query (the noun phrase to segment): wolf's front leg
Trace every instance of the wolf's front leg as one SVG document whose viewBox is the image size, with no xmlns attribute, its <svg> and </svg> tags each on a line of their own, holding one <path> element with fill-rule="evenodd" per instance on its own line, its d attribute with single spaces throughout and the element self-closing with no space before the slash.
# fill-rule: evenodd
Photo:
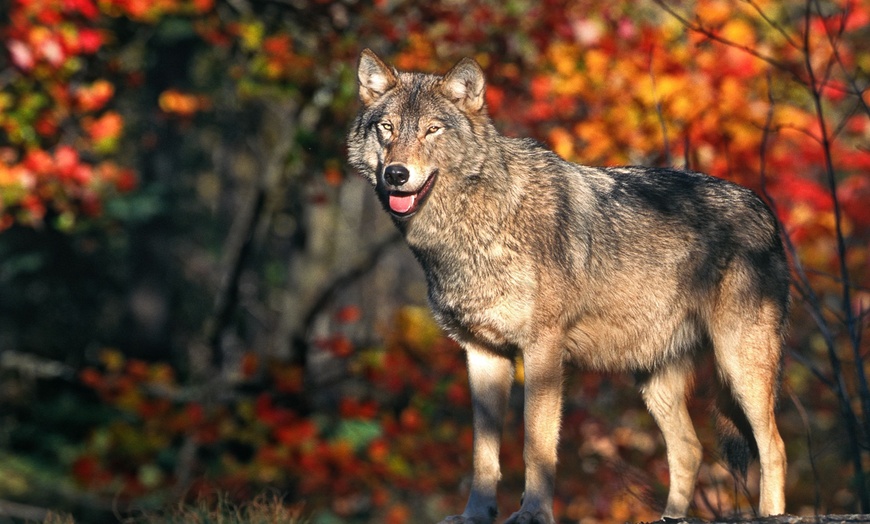
<svg viewBox="0 0 870 524">
<path fill-rule="evenodd" d="M 468 372 L 472 399 L 474 432 L 473 459 L 474 470 L 470 497 L 462 515 L 448 517 L 440 524 L 491 524 L 497 516 L 496 488 L 500 477 L 499 451 L 505 411 L 514 374 L 513 360 L 470 345 L 466 345 Z"/>
<path fill-rule="evenodd" d="M 562 400 L 562 363 L 559 339 L 555 333 L 548 337 L 543 337 L 532 347 L 524 351 L 525 400 L 524 407 L 525 429 L 524 456 L 526 470 L 524 498 L 521 508 L 508 519 L 505 524 L 554 524 L 552 508 L 557 456 L 557 447 L 560 428 Z"/>
</svg>

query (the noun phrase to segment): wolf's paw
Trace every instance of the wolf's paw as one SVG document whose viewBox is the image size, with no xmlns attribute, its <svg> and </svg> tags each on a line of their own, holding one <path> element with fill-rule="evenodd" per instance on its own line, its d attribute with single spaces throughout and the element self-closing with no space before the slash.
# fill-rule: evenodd
<svg viewBox="0 0 870 524">
<path fill-rule="evenodd" d="M 541 509 L 527 510 L 521 510 L 513 514 L 504 524 L 555 524 L 555 521 L 550 510 Z"/>
<path fill-rule="evenodd" d="M 437 524 L 492 524 L 493 520 L 489 518 L 479 517 L 467 517 L 460 515 L 456 515 L 452 516 L 448 516 Z"/>
</svg>

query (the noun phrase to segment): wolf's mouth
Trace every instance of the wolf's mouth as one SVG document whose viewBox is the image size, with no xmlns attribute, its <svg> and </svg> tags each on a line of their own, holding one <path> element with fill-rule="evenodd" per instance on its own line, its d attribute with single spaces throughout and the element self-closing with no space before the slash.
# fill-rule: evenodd
<svg viewBox="0 0 870 524">
<path fill-rule="evenodd" d="M 438 172 L 437 168 L 429 177 L 420 189 L 415 192 L 409 192 L 391 191 L 388 195 L 388 205 L 392 214 L 401 218 L 407 218 L 413 215 L 420 207 L 428 195 L 433 185 Z"/>
</svg>

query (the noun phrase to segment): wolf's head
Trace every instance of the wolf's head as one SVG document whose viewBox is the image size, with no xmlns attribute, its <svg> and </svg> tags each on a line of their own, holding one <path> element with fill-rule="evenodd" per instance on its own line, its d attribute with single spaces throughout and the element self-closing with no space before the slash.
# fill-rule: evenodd
<svg viewBox="0 0 870 524">
<path fill-rule="evenodd" d="M 405 220 L 415 215 L 437 187 L 473 184 L 479 177 L 479 146 L 485 127 L 491 126 L 484 104 L 485 82 L 483 72 L 474 60 L 466 57 L 443 76 L 403 72 L 387 66 L 369 49 L 361 53 L 358 69 L 359 93 L 362 107 L 350 131 L 348 139 L 348 156 L 350 164 L 373 184 L 386 209 L 398 220 Z"/>
</svg>

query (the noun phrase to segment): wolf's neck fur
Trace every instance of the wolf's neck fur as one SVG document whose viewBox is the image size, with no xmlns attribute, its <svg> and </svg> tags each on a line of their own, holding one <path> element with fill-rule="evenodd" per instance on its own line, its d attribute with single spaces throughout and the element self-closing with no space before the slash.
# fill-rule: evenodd
<svg viewBox="0 0 870 524">
<path fill-rule="evenodd" d="M 451 245 L 451 251 L 455 251 L 456 241 L 443 242 L 448 235 L 462 240 L 461 245 L 469 251 L 477 250 L 497 236 L 504 224 L 519 208 L 525 188 L 519 187 L 522 177 L 511 176 L 509 169 L 512 157 L 510 139 L 500 136 L 490 123 L 480 130 L 474 153 L 464 161 L 460 172 L 441 172 L 434 191 L 420 213 L 402 228 L 410 248 L 436 252 L 443 244 Z"/>
<path fill-rule="evenodd" d="M 539 228 L 546 228 L 554 221 L 553 215 L 558 207 L 551 199 L 558 198 L 557 192 L 566 190 L 554 180 L 557 170 L 554 164 L 564 162 L 552 153 L 528 140 L 503 137 L 490 125 L 484 127 L 477 143 L 480 147 L 472 153 L 474 170 L 462 174 L 442 172 L 436 184 L 443 183 L 440 191 L 436 188 L 420 213 L 402 228 L 407 242 L 427 273 L 431 292 L 445 285 L 453 287 L 498 277 L 508 271 L 516 258 L 530 249 L 530 239 L 540 237 Z M 546 238 L 535 244 L 544 251 L 531 255 L 543 259 L 553 256 L 552 239 Z M 517 167 L 534 172 L 534 176 L 510 170 Z"/>
</svg>

